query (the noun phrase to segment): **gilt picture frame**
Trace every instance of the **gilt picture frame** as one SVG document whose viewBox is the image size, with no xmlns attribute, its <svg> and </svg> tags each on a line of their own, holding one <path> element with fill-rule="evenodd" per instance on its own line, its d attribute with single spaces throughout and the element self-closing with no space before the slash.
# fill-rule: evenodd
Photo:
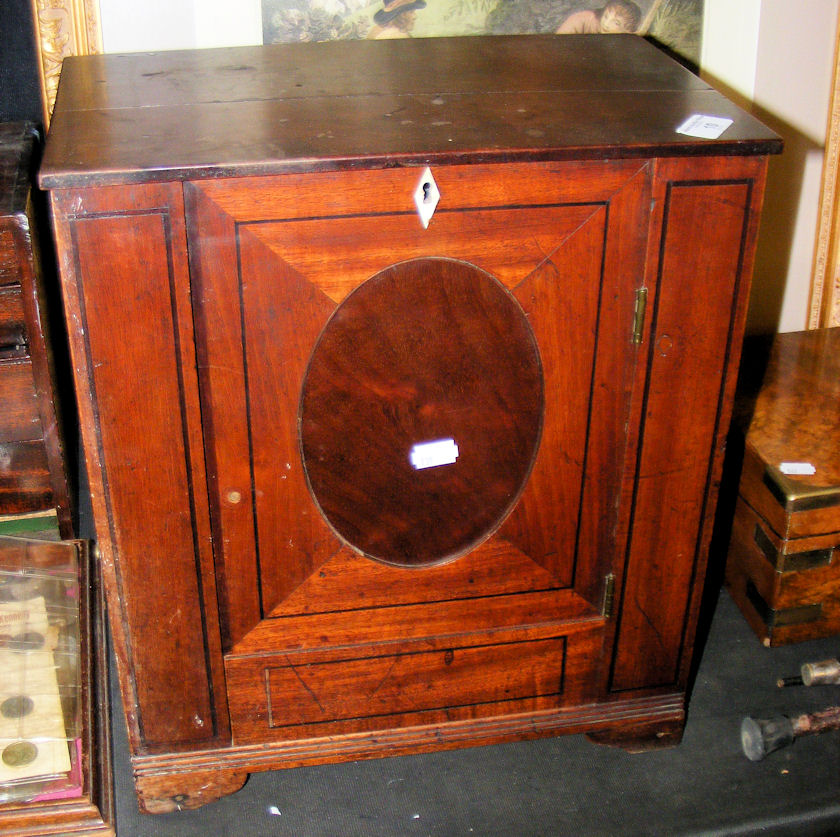
<svg viewBox="0 0 840 837">
<path fill-rule="evenodd" d="M 35 27 L 36 47 L 41 93 L 41 102 L 45 128 L 49 123 L 55 100 L 62 63 L 65 57 L 72 55 L 100 54 L 103 50 L 98 0 L 31 0 L 32 12 Z"/>
<path fill-rule="evenodd" d="M 840 326 L 840 19 L 835 37 L 835 49 L 832 73 L 832 89 L 830 98 L 816 241 L 811 284 L 807 325 L 809 329 Z"/>
</svg>

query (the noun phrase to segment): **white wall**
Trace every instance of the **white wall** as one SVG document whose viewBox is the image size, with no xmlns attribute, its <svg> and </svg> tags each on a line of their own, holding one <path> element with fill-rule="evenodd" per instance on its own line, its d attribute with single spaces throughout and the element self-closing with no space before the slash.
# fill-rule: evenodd
<svg viewBox="0 0 840 837">
<path fill-rule="evenodd" d="M 705 0 L 701 52 L 701 72 L 725 83 L 730 91 L 737 92 L 746 100 L 752 100 L 754 90 L 755 70 L 757 62 L 761 0 Z"/>
<path fill-rule="evenodd" d="M 106 52 L 128 52 L 257 44 L 262 43 L 261 0 L 141 0 L 100 0 L 100 12 L 104 48 Z"/>
<path fill-rule="evenodd" d="M 785 139 L 785 153 L 771 160 L 748 325 L 750 332 L 792 331 L 807 328 L 808 301 L 817 228 L 822 165 L 829 106 L 839 0 L 713 0 L 706 0 L 701 64 L 704 77 L 745 98 L 745 104 Z"/>
</svg>

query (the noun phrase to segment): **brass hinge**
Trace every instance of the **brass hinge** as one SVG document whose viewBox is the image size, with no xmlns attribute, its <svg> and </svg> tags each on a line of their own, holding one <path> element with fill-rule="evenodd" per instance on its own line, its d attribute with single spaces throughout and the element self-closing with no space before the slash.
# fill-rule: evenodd
<svg viewBox="0 0 840 837">
<path fill-rule="evenodd" d="M 632 342 L 637 345 L 642 343 L 644 327 L 646 306 L 648 290 L 645 286 L 635 291 L 634 315 L 633 324 Z"/>
<path fill-rule="evenodd" d="M 615 584 L 615 577 L 613 573 L 609 573 L 605 578 L 604 583 L 604 591 L 601 611 L 603 616 L 608 619 L 612 617 L 614 606 Z"/>
</svg>

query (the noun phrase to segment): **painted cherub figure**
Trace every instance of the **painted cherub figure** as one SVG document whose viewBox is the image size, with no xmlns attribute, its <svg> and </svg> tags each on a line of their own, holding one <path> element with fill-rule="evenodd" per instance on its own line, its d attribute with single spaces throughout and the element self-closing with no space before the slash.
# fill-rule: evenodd
<svg viewBox="0 0 840 837">
<path fill-rule="evenodd" d="M 600 9 L 577 11 L 568 16 L 557 30 L 557 34 L 635 33 L 640 25 L 642 15 L 641 10 L 637 4 L 631 0 L 612 0 Z"/>
</svg>

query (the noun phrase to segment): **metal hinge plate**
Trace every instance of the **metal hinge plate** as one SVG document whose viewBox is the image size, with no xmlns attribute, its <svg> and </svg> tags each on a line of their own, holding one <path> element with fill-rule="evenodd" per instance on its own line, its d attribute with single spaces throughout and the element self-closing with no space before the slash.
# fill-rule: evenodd
<svg viewBox="0 0 840 837">
<path fill-rule="evenodd" d="M 608 619 L 612 617 L 614 608 L 615 588 L 615 577 L 613 573 L 609 573 L 604 580 L 604 591 L 601 611 L 603 616 Z"/>
<path fill-rule="evenodd" d="M 632 341 L 635 344 L 641 344 L 643 337 L 648 290 L 645 286 L 636 290 L 635 295 Z"/>
</svg>

